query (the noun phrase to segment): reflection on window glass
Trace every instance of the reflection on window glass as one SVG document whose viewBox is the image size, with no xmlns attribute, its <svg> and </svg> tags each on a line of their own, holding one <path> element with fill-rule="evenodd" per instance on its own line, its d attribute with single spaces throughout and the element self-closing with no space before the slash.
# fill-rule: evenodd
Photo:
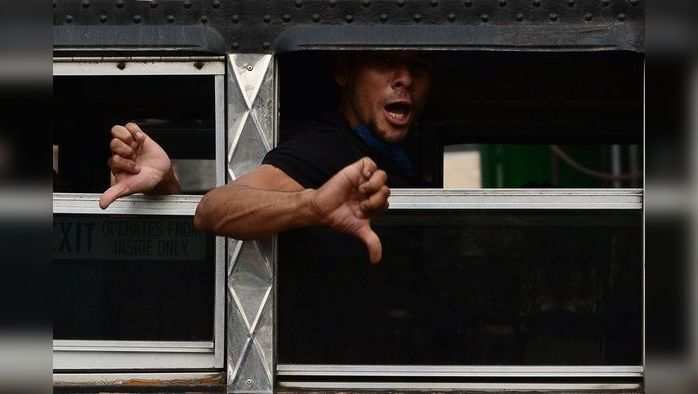
<svg viewBox="0 0 698 394">
<path fill-rule="evenodd" d="M 53 230 L 53 330 L 55 339 L 141 340 L 201 341 L 212 340 L 214 292 L 214 238 L 193 230 L 191 217 L 159 217 L 92 215 L 54 215 Z"/>
<path fill-rule="evenodd" d="M 477 145 L 472 145 L 461 144 L 457 145 L 452 145 L 444 147 L 444 188 L 478 188 L 482 187 L 482 182 L 481 155 Z"/>
<path fill-rule="evenodd" d="M 189 193 L 196 192 L 198 193 L 207 191 L 215 186 L 216 163 L 215 160 L 176 159 L 171 162 L 178 176 L 181 188 Z"/>
<path fill-rule="evenodd" d="M 642 187 L 642 165 L 639 145 L 604 145 L 596 144 L 574 145 L 488 144 L 459 144 L 444 146 L 443 165 L 444 188 L 591 188 Z"/>
<path fill-rule="evenodd" d="M 152 138 L 162 146 L 173 161 L 180 177 L 183 194 L 203 194 L 216 185 L 215 157 L 215 105 L 213 76 L 73 76 L 54 78 L 54 192 L 102 193 L 110 184 L 110 175 L 107 163 L 110 153 L 111 127 L 134 121 Z"/>
<path fill-rule="evenodd" d="M 641 211 L 472 211 L 446 212 L 424 211 L 393 211 L 374 222 L 383 243 L 383 262 L 371 266 L 360 241 L 319 228 L 291 231 L 280 236 L 279 252 L 278 341 L 280 363 L 309 364 L 413 364 L 506 365 L 632 365 L 641 364 L 642 336 L 642 262 Z"/>
</svg>

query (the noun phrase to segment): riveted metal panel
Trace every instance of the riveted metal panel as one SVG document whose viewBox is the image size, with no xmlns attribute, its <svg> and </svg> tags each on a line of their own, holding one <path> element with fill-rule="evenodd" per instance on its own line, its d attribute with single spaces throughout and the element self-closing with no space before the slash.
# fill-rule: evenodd
<svg viewBox="0 0 698 394">
<path fill-rule="evenodd" d="M 577 48 L 581 50 L 608 49 L 643 51 L 645 0 L 287 0 L 281 1 L 259 0 L 53 0 L 54 43 L 57 49 L 104 50 L 161 50 L 165 48 L 201 52 L 270 53 L 290 48 L 280 42 L 303 40 L 305 47 L 308 40 L 305 36 L 288 38 L 299 33 L 298 27 L 324 26 L 327 32 L 340 31 L 342 36 L 356 45 L 383 46 L 395 41 L 410 45 L 410 37 L 419 37 L 423 45 L 442 47 L 450 46 L 501 49 L 518 48 L 548 50 L 563 48 Z M 362 29 L 382 26 L 382 32 L 367 36 L 361 34 Z M 402 35 L 390 27 L 409 27 L 414 33 Z M 340 33 L 309 38 L 317 44 Z M 441 33 L 434 27 L 443 27 L 456 35 Z"/>
<path fill-rule="evenodd" d="M 273 349 L 274 271 L 274 240 L 240 241 L 229 239 L 228 244 L 228 258 L 226 295 L 227 323 L 227 383 L 229 392 L 272 392 L 274 379 L 273 370 L 274 353 Z M 266 153 L 272 148 L 276 129 L 276 99 L 274 58 L 267 54 L 230 54 L 227 64 L 228 100 L 227 104 L 228 118 L 227 174 L 229 182 L 258 166 Z"/>
</svg>

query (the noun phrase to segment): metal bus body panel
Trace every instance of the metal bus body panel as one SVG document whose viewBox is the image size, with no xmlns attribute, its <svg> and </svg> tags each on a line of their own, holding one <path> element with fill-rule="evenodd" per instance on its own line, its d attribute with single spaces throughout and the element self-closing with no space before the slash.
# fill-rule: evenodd
<svg viewBox="0 0 698 394">
<path fill-rule="evenodd" d="M 338 41 L 367 47 L 388 46 L 435 46 L 445 48 L 466 48 L 563 50 L 574 48 L 590 50 L 609 49 L 644 52 L 644 31 L 645 7 L 642 1 L 610 1 L 588 0 L 550 1 L 514 0 L 502 1 L 464 1 L 460 0 L 418 1 L 375 0 L 371 1 L 337 0 L 259 1 L 255 0 L 162 2 L 154 1 L 123 1 L 104 7 L 82 0 L 55 0 L 53 9 L 54 47 L 62 51 L 173 51 L 197 53 L 273 53 L 319 46 L 336 45 Z M 322 30 L 324 34 L 318 35 L 313 30 Z"/>
</svg>

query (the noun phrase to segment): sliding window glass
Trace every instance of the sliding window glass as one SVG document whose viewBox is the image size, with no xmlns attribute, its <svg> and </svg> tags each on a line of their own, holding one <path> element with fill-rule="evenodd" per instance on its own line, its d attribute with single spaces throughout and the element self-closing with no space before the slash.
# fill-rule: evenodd
<svg viewBox="0 0 698 394">
<path fill-rule="evenodd" d="M 221 59 L 203 59 L 196 62 L 173 59 L 135 62 L 128 59 L 95 59 L 91 62 L 57 58 L 54 64 L 53 227 L 53 298 L 54 366 L 55 370 L 104 369 L 223 368 L 224 240 L 193 230 L 192 219 L 197 202 L 205 191 L 223 183 L 224 89 L 224 65 Z M 169 154 L 182 185 L 181 194 L 164 196 L 135 195 L 119 199 L 104 211 L 98 207 L 99 196 L 110 186 L 111 176 L 107 161 L 110 156 L 111 127 L 135 122 Z"/>
<path fill-rule="evenodd" d="M 641 55 L 611 52 L 585 53 L 468 52 L 434 50 L 420 53 L 431 64 L 433 84 L 424 113 L 403 143 L 422 182 L 417 188 L 392 189 L 389 211 L 371 222 L 383 245 L 383 261 L 372 266 L 361 241 L 319 227 L 280 233 L 278 245 L 278 372 L 281 381 L 365 379 L 435 378 L 444 379 L 496 377 L 539 378 L 640 378 L 643 372 L 643 277 L 643 65 Z M 333 52 L 282 54 L 279 67 L 281 90 L 280 142 L 304 131 L 295 125 L 338 108 L 338 91 L 332 78 Z M 307 64 L 325 64 L 328 71 L 301 80 L 291 77 Z M 291 99 L 302 90 L 310 102 Z"/>
</svg>

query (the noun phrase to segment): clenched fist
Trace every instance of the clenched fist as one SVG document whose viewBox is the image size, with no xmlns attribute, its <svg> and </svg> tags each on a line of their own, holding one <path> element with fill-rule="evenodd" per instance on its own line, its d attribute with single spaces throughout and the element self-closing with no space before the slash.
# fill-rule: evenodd
<svg viewBox="0 0 698 394">
<path fill-rule="evenodd" d="M 111 156 L 108 162 L 113 178 L 111 187 L 105 191 L 100 199 L 99 204 L 102 209 L 106 208 L 115 200 L 120 197 L 136 193 L 158 193 L 165 194 L 179 192 L 179 183 L 172 167 L 170 159 L 164 150 L 134 123 L 129 123 L 124 126 L 114 126 L 111 131 L 113 138 L 110 143 Z"/>
</svg>

